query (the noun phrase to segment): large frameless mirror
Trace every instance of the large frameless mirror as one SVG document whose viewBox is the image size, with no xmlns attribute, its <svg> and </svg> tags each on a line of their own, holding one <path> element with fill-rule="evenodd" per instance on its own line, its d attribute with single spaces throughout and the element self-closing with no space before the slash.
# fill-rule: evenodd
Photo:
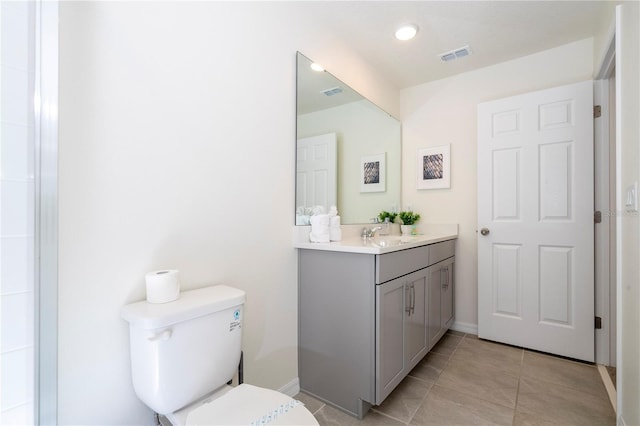
<svg viewBox="0 0 640 426">
<path fill-rule="evenodd" d="M 310 59 L 298 52 L 297 59 L 297 146 L 296 185 L 296 225 L 306 225 L 315 208 L 319 206 L 326 211 L 333 205 L 337 206 L 343 224 L 369 223 L 382 210 L 393 211 L 401 206 L 401 126 L 399 121 L 359 94 L 325 70 L 314 70 Z"/>
</svg>

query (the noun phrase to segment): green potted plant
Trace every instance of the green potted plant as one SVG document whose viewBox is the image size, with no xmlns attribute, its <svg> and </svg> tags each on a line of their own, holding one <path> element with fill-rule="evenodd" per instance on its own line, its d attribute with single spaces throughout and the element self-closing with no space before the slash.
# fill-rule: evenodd
<svg viewBox="0 0 640 426">
<path fill-rule="evenodd" d="M 420 214 L 409 211 L 401 211 L 398 215 L 402 223 L 401 228 L 402 235 L 416 235 L 416 228 L 415 224 L 420 220 Z"/>
<path fill-rule="evenodd" d="M 378 219 L 380 223 L 385 223 L 386 219 L 389 218 L 388 222 L 390 223 L 394 223 L 396 218 L 398 215 L 398 213 L 396 213 L 385 211 L 381 211 L 378 216 Z"/>
</svg>

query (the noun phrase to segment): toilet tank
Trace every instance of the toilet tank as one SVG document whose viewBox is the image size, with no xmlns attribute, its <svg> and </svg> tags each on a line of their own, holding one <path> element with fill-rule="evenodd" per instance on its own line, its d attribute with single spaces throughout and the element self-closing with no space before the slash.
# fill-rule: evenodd
<svg viewBox="0 0 640 426">
<path fill-rule="evenodd" d="M 238 367 L 241 351 L 242 307 L 246 297 L 244 291 L 222 285 L 181 292 L 178 300 L 162 304 L 153 304 L 143 301 L 124 306 L 120 315 L 129 322 L 132 377 L 136 394 L 145 404 L 159 414 L 168 414 L 180 409 L 222 386 L 232 378 Z"/>
</svg>

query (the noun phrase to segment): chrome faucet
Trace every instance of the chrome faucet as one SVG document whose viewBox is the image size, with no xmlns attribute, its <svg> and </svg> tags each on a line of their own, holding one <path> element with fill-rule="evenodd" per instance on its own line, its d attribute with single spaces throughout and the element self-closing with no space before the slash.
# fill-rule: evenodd
<svg viewBox="0 0 640 426">
<path fill-rule="evenodd" d="M 377 227 L 367 228 L 363 228 L 362 231 L 361 237 L 364 239 L 370 238 L 374 238 L 376 234 L 376 232 L 384 228 L 380 226 L 375 226 Z"/>
</svg>

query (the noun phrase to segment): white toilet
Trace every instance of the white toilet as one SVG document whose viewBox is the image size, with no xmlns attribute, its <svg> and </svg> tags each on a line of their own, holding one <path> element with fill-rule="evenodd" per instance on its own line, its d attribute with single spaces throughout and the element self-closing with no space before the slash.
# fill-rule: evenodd
<svg viewBox="0 0 640 426">
<path fill-rule="evenodd" d="M 282 393 L 245 384 L 234 387 L 227 385 L 238 368 L 241 352 L 242 316 L 245 293 L 240 290 L 222 285 L 181 292 L 179 300 L 162 304 L 153 304 L 143 301 L 124 306 L 120 315 L 130 323 L 130 342 L 132 375 L 135 392 L 146 405 L 175 425 L 211 425 L 215 424 L 234 425 L 260 425 L 264 424 L 283 425 L 319 425 L 314 417 L 301 403 Z"/>
</svg>

